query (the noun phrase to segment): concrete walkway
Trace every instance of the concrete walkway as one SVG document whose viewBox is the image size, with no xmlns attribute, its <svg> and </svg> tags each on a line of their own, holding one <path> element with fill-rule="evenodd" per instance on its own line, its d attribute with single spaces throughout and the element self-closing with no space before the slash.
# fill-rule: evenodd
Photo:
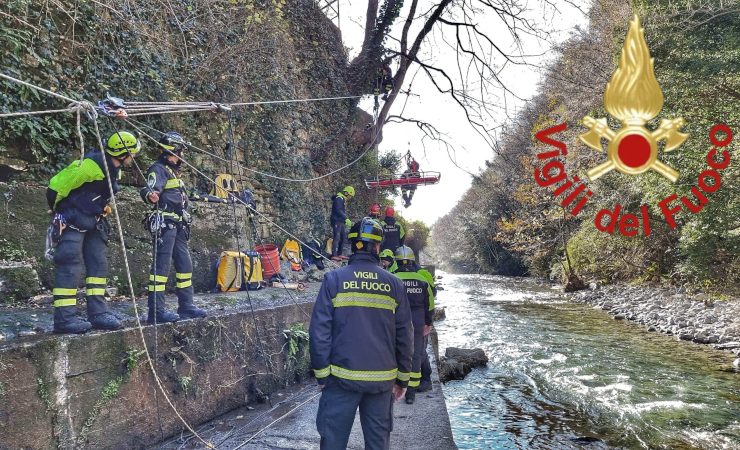
<svg viewBox="0 0 740 450">
<path fill-rule="evenodd" d="M 282 450 L 318 450 L 320 439 L 315 424 L 320 394 L 318 387 L 312 382 L 297 386 L 273 396 L 273 408 L 266 405 L 239 409 L 216 419 L 199 427 L 199 433 L 217 449 Z M 441 384 L 434 366 L 432 391 L 418 394 L 414 405 L 407 405 L 403 400 L 394 405 L 394 427 L 391 437 L 391 449 L 408 450 L 453 450 L 457 448 L 454 442 Z M 153 448 L 164 450 L 205 448 L 190 436 L 171 440 Z M 355 421 L 348 446 L 350 450 L 364 450 L 364 443 L 358 414 Z"/>
</svg>

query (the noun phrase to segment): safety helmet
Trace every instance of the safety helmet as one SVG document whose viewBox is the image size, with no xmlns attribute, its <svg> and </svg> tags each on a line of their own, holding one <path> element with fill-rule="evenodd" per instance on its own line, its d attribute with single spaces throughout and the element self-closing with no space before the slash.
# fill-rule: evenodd
<svg viewBox="0 0 740 450">
<path fill-rule="evenodd" d="M 118 157 L 126 154 L 135 155 L 140 151 L 141 145 L 140 141 L 131 133 L 126 131 L 120 131 L 112 134 L 107 141 L 106 152 L 111 156 Z"/>
<path fill-rule="evenodd" d="M 386 259 L 393 260 L 394 258 L 394 254 L 392 250 L 390 249 L 384 249 L 386 250 L 382 250 L 379 254 L 380 259 Z"/>
<path fill-rule="evenodd" d="M 354 224 L 351 228 L 347 236 L 353 246 L 353 248 L 359 250 L 367 247 L 362 243 L 368 243 L 372 244 L 381 242 L 384 234 L 381 224 L 375 219 L 369 217 L 365 217 Z"/>
<path fill-rule="evenodd" d="M 394 256 L 397 261 L 415 261 L 415 256 L 413 250 L 409 247 L 404 245 L 396 249 Z"/>
<path fill-rule="evenodd" d="M 369 211 L 369 213 L 372 215 L 379 215 L 380 213 L 380 206 L 378 203 L 374 203 L 370 206 Z"/>
<path fill-rule="evenodd" d="M 387 206 L 385 210 L 385 216 L 388 217 L 394 217 L 395 211 L 393 207 L 389 206 Z"/>
<path fill-rule="evenodd" d="M 355 195 L 355 191 L 354 187 L 350 186 L 346 186 L 345 188 L 344 186 L 343 193 L 344 193 L 351 197 L 354 197 Z"/>
<path fill-rule="evenodd" d="M 159 139 L 158 144 L 162 149 L 164 153 L 165 152 L 173 154 L 179 156 L 189 143 L 178 133 L 173 131 L 171 131 L 166 133 Z"/>
</svg>

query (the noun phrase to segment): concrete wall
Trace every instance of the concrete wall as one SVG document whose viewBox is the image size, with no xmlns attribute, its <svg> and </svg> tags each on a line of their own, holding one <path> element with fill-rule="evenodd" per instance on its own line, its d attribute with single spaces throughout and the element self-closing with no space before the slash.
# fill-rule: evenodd
<svg viewBox="0 0 740 450">
<path fill-rule="evenodd" d="M 94 448 L 99 449 L 142 448 L 179 432 L 184 428 L 160 393 L 155 398 L 155 381 L 147 364 L 138 328 L 70 337 L 46 336 L 39 340 L 0 347 L 0 449 Z M 307 373 L 307 343 L 300 345 L 296 360 L 287 361 L 285 329 L 301 324 L 307 328 L 309 305 L 305 303 L 255 311 L 254 318 L 248 311 L 157 327 L 156 367 L 165 389 L 179 412 L 192 427 L 249 402 L 263 399 L 265 394 L 295 381 Z M 155 328 L 148 325 L 143 331 L 153 358 Z M 258 335 L 264 344 L 265 356 L 260 350 Z"/>
</svg>

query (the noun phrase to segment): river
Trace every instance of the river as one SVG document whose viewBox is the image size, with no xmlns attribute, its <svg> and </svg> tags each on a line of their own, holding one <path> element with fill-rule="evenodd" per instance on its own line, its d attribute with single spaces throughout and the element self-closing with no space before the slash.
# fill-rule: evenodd
<svg viewBox="0 0 740 450">
<path fill-rule="evenodd" d="M 555 289 L 534 280 L 489 276 L 444 274 L 438 303 L 446 308 L 447 319 L 436 324 L 442 355 L 446 346 L 483 348 L 490 359 L 487 369 L 475 369 L 466 379 L 445 384 L 444 391 L 456 442 L 460 449 L 595 449 L 610 448 L 691 449 L 740 449 L 740 374 L 732 370 L 732 355 L 656 333 L 648 332 L 636 324 L 614 320 L 606 313 L 584 305 L 569 303 Z"/>
</svg>

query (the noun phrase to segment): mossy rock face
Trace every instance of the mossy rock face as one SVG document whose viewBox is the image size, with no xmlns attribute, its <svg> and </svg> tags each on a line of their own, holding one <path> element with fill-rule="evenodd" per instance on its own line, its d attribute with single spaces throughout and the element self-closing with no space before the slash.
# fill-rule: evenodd
<svg viewBox="0 0 740 450">
<path fill-rule="evenodd" d="M 38 275 L 35 269 L 28 263 L 9 263 L 7 264 L 0 264 L 0 304 L 5 303 L 13 303 L 24 300 L 39 293 L 41 288 Z"/>
</svg>

